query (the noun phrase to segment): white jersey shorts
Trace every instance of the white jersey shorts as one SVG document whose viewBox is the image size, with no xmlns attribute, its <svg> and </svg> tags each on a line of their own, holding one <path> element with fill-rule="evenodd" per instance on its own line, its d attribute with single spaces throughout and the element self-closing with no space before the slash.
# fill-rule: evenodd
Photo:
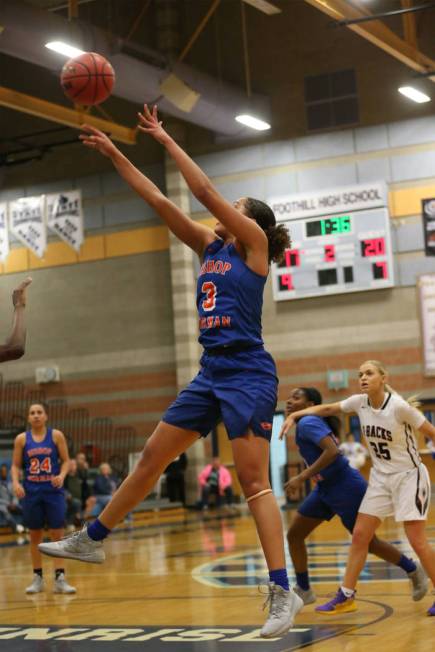
<svg viewBox="0 0 435 652">
<path fill-rule="evenodd" d="M 382 519 L 388 516 L 393 516 L 397 522 L 419 520 L 426 520 L 429 508 L 431 495 L 431 485 L 428 471 L 424 463 L 411 470 L 394 473 L 383 473 L 373 468 L 371 470 L 368 489 L 359 508 L 359 512 L 374 516 Z"/>
</svg>

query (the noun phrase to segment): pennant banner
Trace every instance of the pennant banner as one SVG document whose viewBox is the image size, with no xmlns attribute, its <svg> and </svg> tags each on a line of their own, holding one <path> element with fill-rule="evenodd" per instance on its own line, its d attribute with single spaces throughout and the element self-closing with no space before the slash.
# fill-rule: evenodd
<svg viewBox="0 0 435 652">
<path fill-rule="evenodd" d="M 435 256 L 435 198 L 422 199 L 422 209 L 423 225 L 425 245 L 425 256 Z"/>
<path fill-rule="evenodd" d="M 9 252 L 8 224 L 7 221 L 7 203 L 0 203 L 0 258 L 1 262 L 5 262 L 8 256 Z"/>
<path fill-rule="evenodd" d="M 9 202 L 9 220 L 11 232 L 28 248 L 38 257 L 42 258 L 46 250 L 47 240 L 44 210 L 45 206 L 45 195 L 39 195 L 41 196 L 22 198 Z"/>
<path fill-rule="evenodd" d="M 83 228 L 83 216 L 81 194 L 81 190 L 74 190 L 60 193 L 52 194 L 47 195 L 47 224 L 50 230 L 56 233 L 59 237 L 76 251 L 79 251 L 84 239 Z"/>
</svg>

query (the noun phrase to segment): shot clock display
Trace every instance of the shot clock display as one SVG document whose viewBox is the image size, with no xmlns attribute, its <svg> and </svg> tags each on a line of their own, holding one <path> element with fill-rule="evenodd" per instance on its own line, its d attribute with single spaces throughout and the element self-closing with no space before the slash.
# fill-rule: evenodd
<svg viewBox="0 0 435 652">
<path fill-rule="evenodd" d="M 326 294 L 336 294 L 390 287 L 394 285 L 389 216 L 386 208 L 374 208 L 331 215 L 290 220 L 285 222 L 290 232 L 292 240 L 292 248 L 286 251 L 283 263 L 273 266 L 272 276 L 274 296 L 275 300 L 322 296 Z"/>
</svg>

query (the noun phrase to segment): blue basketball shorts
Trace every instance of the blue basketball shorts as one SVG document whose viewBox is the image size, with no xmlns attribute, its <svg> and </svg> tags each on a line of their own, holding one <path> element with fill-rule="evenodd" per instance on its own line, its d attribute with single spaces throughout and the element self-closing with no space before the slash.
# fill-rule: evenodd
<svg viewBox="0 0 435 652">
<path fill-rule="evenodd" d="M 22 502 L 24 525 L 32 530 L 44 529 L 46 526 L 50 529 L 60 529 L 64 527 L 65 522 L 66 504 L 64 491 L 41 490 L 33 491 L 26 490 L 26 495 Z"/>
<path fill-rule="evenodd" d="M 186 429 L 196 431 L 204 438 L 222 419 L 229 437 L 233 439 L 245 435 L 250 429 L 255 435 L 263 437 L 270 441 L 274 414 L 277 401 L 278 382 L 274 361 L 263 348 L 259 350 L 239 352 L 231 355 L 210 356 L 206 351 L 201 358 L 201 369 L 192 381 L 178 396 L 162 417 L 163 422 Z"/>
<path fill-rule="evenodd" d="M 339 516 L 344 526 L 349 532 L 353 531 L 358 513 L 359 507 L 366 492 L 368 485 L 366 481 L 360 473 L 356 470 L 350 467 L 338 474 L 334 480 L 325 481 L 318 483 L 311 493 L 304 500 L 297 510 L 302 516 L 329 521 L 336 515 Z"/>
</svg>

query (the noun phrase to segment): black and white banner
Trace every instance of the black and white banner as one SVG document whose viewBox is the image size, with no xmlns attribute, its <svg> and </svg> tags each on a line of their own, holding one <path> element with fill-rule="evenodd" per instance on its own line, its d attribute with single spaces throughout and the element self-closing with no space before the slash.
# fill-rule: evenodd
<svg viewBox="0 0 435 652">
<path fill-rule="evenodd" d="M 45 252 L 47 243 L 45 216 L 45 194 L 40 196 L 20 198 L 9 203 L 9 222 L 11 232 L 28 248 L 38 257 L 42 258 Z"/>
<path fill-rule="evenodd" d="M 8 234 L 7 211 L 7 203 L 0 203 L 0 261 L 5 262 L 9 253 L 9 239 Z"/>
<path fill-rule="evenodd" d="M 81 190 L 72 190 L 59 193 L 47 195 L 47 224 L 50 230 L 57 234 L 62 240 L 78 252 L 84 240 Z"/>
<path fill-rule="evenodd" d="M 422 209 L 423 225 L 425 245 L 425 256 L 435 256 L 435 198 L 422 200 Z"/>
</svg>

